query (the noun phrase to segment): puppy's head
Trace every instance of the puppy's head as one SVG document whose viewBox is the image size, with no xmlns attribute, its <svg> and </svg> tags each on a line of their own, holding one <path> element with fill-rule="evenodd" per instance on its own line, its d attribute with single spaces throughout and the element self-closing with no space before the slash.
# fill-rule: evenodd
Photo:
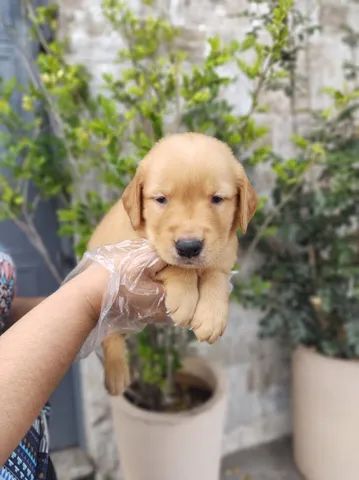
<svg viewBox="0 0 359 480">
<path fill-rule="evenodd" d="M 239 227 L 244 234 L 256 208 L 257 197 L 242 167 L 225 144 L 214 138 L 199 134 L 186 133 L 173 135 L 165 138 L 155 145 L 141 162 L 134 178 L 123 193 L 123 203 L 135 230 L 141 230 L 154 246 L 161 258 L 169 264 L 191 268 L 207 268 L 214 264 L 219 257 L 230 237 Z"/>
</svg>

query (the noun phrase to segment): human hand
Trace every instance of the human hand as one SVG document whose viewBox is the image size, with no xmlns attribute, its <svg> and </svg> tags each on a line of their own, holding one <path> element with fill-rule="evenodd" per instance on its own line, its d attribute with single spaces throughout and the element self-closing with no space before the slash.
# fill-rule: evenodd
<svg viewBox="0 0 359 480">
<path fill-rule="evenodd" d="M 166 294 L 161 284 L 155 280 L 156 274 L 166 266 L 146 240 L 125 241 L 112 245 L 103 246 L 92 252 L 86 252 L 83 258 L 78 265 L 70 274 L 65 281 L 83 272 L 90 267 L 91 273 L 91 283 L 96 282 L 96 276 L 99 276 L 98 285 L 92 285 L 91 293 L 98 287 L 95 294 L 87 298 L 95 311 L 99 311 L 99 319 L 94 329 L 85 342 L 80 352 L 80 357 L 84 357 L 97 348 L 105 337 L 111 333 L 116 332 L 126 334 L 140 331 L 149 323 L 169 321 L 166 312 L 164 300 Z M 98 265 L 102 266 L 106 272 L 107 281 L 103 280 L 104 271 L 99 271 Z M 102 297 L 101 308 L 99 308 L 99 301 Z"/>
</svg>

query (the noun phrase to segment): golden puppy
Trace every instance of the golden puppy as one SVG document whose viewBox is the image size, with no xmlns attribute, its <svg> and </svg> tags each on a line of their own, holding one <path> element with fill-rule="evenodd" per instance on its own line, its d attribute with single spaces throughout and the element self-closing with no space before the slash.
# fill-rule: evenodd
<svg viewBox="0 0 359 480">
<path fill-rule="evenodd" d="M 236 259 L 237 247 L 236 229 L 240 228 L 244 234 L 257 206 L 257 196 L 242 167 L 236 160 L 228 146 L 216 139 L 205 135 L 192 133 L 170 135 L 157 143 L 140 163 L 134 178 L 126 188 L 121 199 L 112 208 L 97 227 L 89 243 L 89 248 L 140 237 L 148 239 L 159 255 L 168 265 L 158 276 L 163 283 L 166 291 L 166 306 L 175 324 L 185 327 L 191 327 L 200 341 L 214 342 L 224 331 L 228 316 L 229 273 Z M 129 382 L 124 340 L 119 334 L 113 334 L 103 341 L 106 386 L 110 394 L 119 394 Z"/>
</svg>

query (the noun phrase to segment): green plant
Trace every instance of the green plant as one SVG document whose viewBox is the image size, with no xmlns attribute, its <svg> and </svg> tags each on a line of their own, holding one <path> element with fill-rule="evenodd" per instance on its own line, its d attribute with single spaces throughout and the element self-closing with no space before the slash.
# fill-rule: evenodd
<svg viewBox="0 0 359 480">
<path fill-rule="evenodd" d="M 344 358 L 359 358 L 359 233 L 358 229 L 359 207 L 359 143 L 357 115 L 359 105 L 358 72 L 356 57 L 356 48 L 358 44 L 358 32 L 349 27 L 343 26 L 343 41 L 350 49 L 350 60 L 344 61 L 343 70 L 347 83 L 343 89 L 325 88 L 324 92 L 331 98 L 331 106 L 320 112 L 308 112 L 308 118 L 313 117 L 312 126 L 303 138 L 297 134 L 292 137 L 296 152 L 292 159 L 286 160 L 273 156 L 271 161 L 275 179 L 273 194 L 273 205 L 258 213 L 264 217 L 251 225 L 251 230 L 245 240 L 248 247 L 247 256 L 255 250 L 260 253 L 260 261 L 248 279 L 238 283 L 235 292 L 238 299 L 244 304 L 260 307 L 263 312 L 260 331 L 262 336 L 279 336 L 294 347 L 301 344 L 309 346 L 326 355 Z M 295 98 L 298 74 L 295 68 L 296 63 L 290 54 L 290 88 L 286 93 L 291 96 L 292 114 L 295 118 Z M 310 26 L 303 31 L 310 34 L 318 28 Z M 294 46 L 291 51 L 295 55 L 299 50 Z"/>
<path fill-rule="evenodd" d="M 289 340 L 293 347 L 300 344 L 313 347 L 323 354 L 344 358 L 359 358 L 359 232 L 358 228 L 359 208 L 359 140 L 356 118 L 358 108 L 359 89 L 354 87 L 346 90 L 324 89 L 332 99 L 332 106 L 316 116 L 315 129 L 305 138 L 296 136 L 297 156 L 286 162 L 274 158 L 273 169 L 276 173 L 276 182 L 273 194 L 273 209 L 267 231 L 251 232 L 257 239 L 258 248 L 261 253 L 261 262 L 249 281 L 240 285 L 236 293 L 243 302 L 261 307 L 265 312 L 261 322 L 261 333 L 265 336 L 279 336 Z"/>
<path fill-rule="evenodd" d="M 266 13 L 258 16 L 260 27 L 256 25 L 242 40 L 225 44 L 217 37 L 208 39 L 208 52 L 200 63 L 193 64 L 187 54 L 176 47 L 181 31 L 172 25 L 153 2 L 144 2 L 144 15 L 138 15 L 121 0 L 103 0 L 103 12 L 112 27 L 124 40 L 126 46 L 117 53 L 118 75 L 104 74 L 102 91 L 94 94 L 89 87 L 89 75 L 84 66 L 69 64 L 66 59 L 66 43 L 57 39 L 47 40 L 43 32 L 46 25 L 55 33 L 57 26 L 57 11 L 55 6 L 33 10 L 30 0 L 24 0 L 32 33 L 41 48 L 34 64 L 21 52 L 29 74 L 29 84 L 20 86 L 16 81 L 2 82 L 0 96 L 0 117 L 5 128 L 0 137 L 1 144 L 5 147 L 1 152 L 0 199 L 1 218 L 11 218 L 26 232 L 34 245 L 44 257 L 56 278 L 61 277 L 47 254 L 35 222 L 38 203 L 41 199 L 56 198 L 60 203 L 58 211 L 60 234 L 73 237 L 78 256 L 84 251 L 90 234 L 102 215 L 119 195 L 135 170 L 137 163 L 158 139 L 170 132 L 185 130 L 194 130 L 215 136 L 228 143 L 248 168 L 271 158 L 271 149 L 266 142 L 267 128 L 256 121 L 256 116 L 265 110 L 261 100 L 262 91 L 272 88 L 289 88 L 293 56 L 298 46 L 294 39 L 299 22 L 290 31 L 291 19 L 295 12 L 291 0 L 272 0 Z M 174 379 L 188 336 L 178 329 L 158 328 L 145 331 L 132 340 L 131 348 L 135 379 L 144 387 L 151 385 L 156 390 L 157 408 L 169 404 L 175 392 Z M 236 81 L 239 74 L 245 76 L 253 86 L 248 93 L 250 106 L 246 113 L 237 114 L 232 103 L 226 99 L 226 90 Z M 21 108 L 17 111 L 11 107 L 11 98 L 21 95 Z M 262 203 L 258 218 L 266 229 Z M 230 65 L 233 77 L 222 73 Z M 287 168 L 277 161 L 276 169 Z M 37 187 L 34 195 L 30 185 Z M 303 169 L 299 168 L 298 175 L 303 175 Z"/>
</svg>

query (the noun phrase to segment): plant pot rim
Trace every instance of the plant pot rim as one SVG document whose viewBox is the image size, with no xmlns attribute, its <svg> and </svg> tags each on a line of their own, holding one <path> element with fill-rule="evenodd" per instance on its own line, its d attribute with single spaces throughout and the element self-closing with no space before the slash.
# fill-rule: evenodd
<svg viewBox="0 0 359 480">
<path fill-rule="evenodd" d="M 169 413 L 157 412 L 143 409 L 134 405 L 123 396 L 117 397 L 112 397 L 111 401 L 113 408 L 120 409 L 128 415 L 139 421 L 145 421 L 146 423 L 167 424 L 174 425 L 185 421 L 189 421 L 194 417 L 204 414 L 210 410 L 223 399 L 227 391 L 227 380 L 224 371 L 220 368 L 218 364 L 208 359 L 197 356 L 186 356 L 184 362 L 195 362 L 202 365 L 210 371 L 213 376 L 215 385 L 214 386 L 212 396 L 203 404 L 188 410 L 179 412 Z"/>
<path fill-rule="evenodd" d="M 299 345 L 299 346 L 295 348 L 293 355 L 296 356 L 305 355 L 309 355 L 318 360 L 328 363 L 334 363 L 338 365 L 341 364 L 346 366 L 351 365 L 355 367 L 359 367 L 359 359 L 354 358 L 348 359 L 341 358 L 328 356 L 318 351 L 315 347 L 311 347 L 303 345 Z"/>
</svg>

